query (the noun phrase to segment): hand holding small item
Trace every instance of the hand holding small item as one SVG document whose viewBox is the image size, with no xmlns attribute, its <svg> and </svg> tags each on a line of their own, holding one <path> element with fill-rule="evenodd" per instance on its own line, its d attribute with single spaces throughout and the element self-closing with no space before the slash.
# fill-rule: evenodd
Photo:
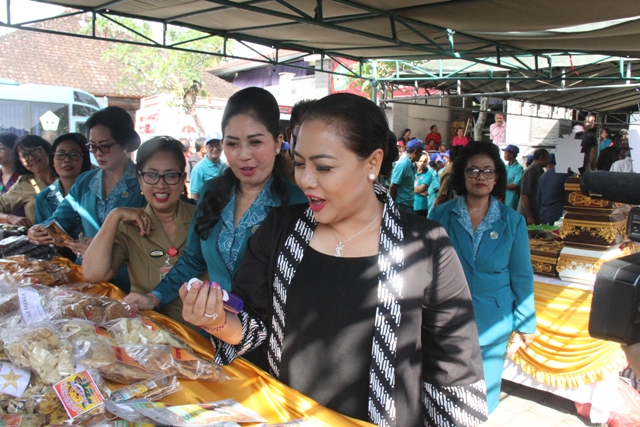
<svg viewBox="0 0 640 427">
<path fill-rule="evenodd" d="M 123 302 L 127 303 L 133 310 L 137 312 L 142 311 L 153 310 L 159 303 L 157 298 L 151 294 L 144 295 L 132 292 L 123 298 Z"/>
<path fill-rule="evenodd" d="M 215 283 L 203 282 L 195 278 L 183 284 L 179 291 L 179 295 L 183 302 L 183 319 L 198 326 L 210 334 L 230 344 L 235 345 L 239 343 L 242 335 L 242 326 L 239 318 L 236 314 L 242 310 L 242 299 L 221 289 L 219 284 Z"/>
<path fill-rule="evenodd" d="M 29 241 L 33 244 L 40 245 L 46 245 L 54 243 L 54 238 L 43 226 L 39 225 L 35 225 L 28 230 L 28 237 Z"/>
</svg>

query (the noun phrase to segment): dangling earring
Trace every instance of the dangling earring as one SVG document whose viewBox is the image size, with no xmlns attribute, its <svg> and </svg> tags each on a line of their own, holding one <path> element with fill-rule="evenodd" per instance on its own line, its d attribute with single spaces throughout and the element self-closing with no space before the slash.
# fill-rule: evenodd
<svg viewBox="0 0 640 427">
<path fill-rule="evenodd" d="M 374 181 L 376 177 L 373 173 L 370 173 L 369 175 L 369 179 L 372 181 Z"/>
</svg>

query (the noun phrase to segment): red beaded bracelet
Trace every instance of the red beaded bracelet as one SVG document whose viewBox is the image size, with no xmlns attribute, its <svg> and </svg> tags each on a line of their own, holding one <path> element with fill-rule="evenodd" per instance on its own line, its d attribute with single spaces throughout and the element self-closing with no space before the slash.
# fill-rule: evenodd
<svg viewBox="0 0 640 427">
<path fill-rule="evenodd" d="M 227 324 L 228 318 L 227 312 L 225 310 L 224 315 L 224 319 L 223 323 L 219 326 L 214 328 L 211 328 L 204 326 L 201 325 L 200 328 L 211 334 L 217 332 L 218 332 L 225 328 Z"/>
</svg>

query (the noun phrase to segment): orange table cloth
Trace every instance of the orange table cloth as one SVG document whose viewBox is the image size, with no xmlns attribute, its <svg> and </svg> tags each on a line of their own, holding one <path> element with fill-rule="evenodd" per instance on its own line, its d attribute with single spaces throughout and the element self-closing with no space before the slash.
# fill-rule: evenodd
<svg viewBox="0 0 640 427">
<path fill-rule="evenodd" d="M 322 425 L 341 427 L 358 426 L 365 427 L 373 424 L 344 416 L 321 405 L 306 396 L 287 386 L 256 366 L 240 358 L 223 368 L 231 380 L 218 383 L 179 379 L 183 390 L 163 398 L 162 402 L 175 405 L 216 401 L 226 399 L 232 399 L 255 411 L 271 423 L 283 422 L 306 417 Z M 213 357 L 213 346 L 205 337 L 173 320 L 154 311 L 144 313 L 174 333 L 189 344 L 195 353 L 210 361 Z M 87 292 L 96 295 L 107 296 L 120 301 L 126 294 L 110 283 L 103 283 L 92 286 Z M 65 260 L 58 259 L 56 263 L 67 266 L 70 270 L 68 276 L 71 282 L 82 282 L 83 280 L 80 267 Z"/>
<path fill-rule="evenodd" d="M 575 388 L 606 379 L 620 372 L 626 365 L 626 359 L 618 343 L 591 338 L 588 331 L 588 327 L 593 291 L 574 287 L 546 283 L 536 280 L 534 284 L 534 293 L 536 309 L 537 329 L 535 338 L 528 350 L 518 349 L 513 359 L 525 372 L 541 382 L 558 388 Z"/>
</svg>

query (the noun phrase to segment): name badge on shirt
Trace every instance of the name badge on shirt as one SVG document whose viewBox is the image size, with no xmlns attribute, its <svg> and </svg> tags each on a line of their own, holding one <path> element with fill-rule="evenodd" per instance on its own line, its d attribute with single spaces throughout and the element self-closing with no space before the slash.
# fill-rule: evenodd
<svg viewBox="0 0 640 427">
<path fill-rule="evenodd" d="M 164 256 L 166 254 L 161 250 L 154 250 L 149 253 L 150 256 L 154 258 L 159 258 Z"/>
</svg>

